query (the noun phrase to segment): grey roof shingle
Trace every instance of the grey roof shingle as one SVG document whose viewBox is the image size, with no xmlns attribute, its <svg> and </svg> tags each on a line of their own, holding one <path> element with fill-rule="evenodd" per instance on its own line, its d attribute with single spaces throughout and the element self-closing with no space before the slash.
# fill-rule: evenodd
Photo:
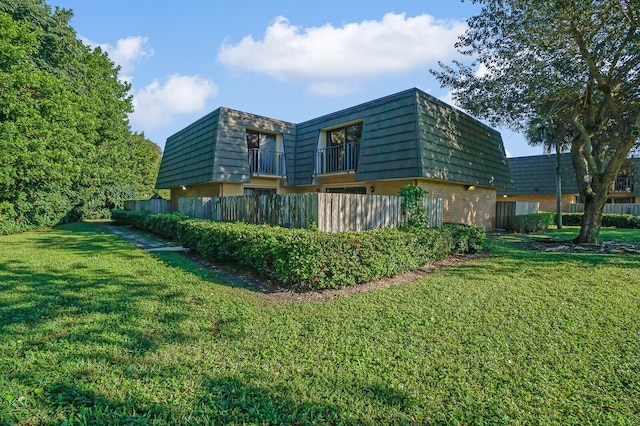
<svg viewBox="0 0 640 426">
<path fill-rule="evenodd" d="M 324 129 L 350 122 L 361 121 L 363 126 L 356 180 L 361 181 L 404 178 L 428 178 L 498 188 L 510 188 L 512 183 L 500 134 L 477 120 L 418 89 L 414 88 L 310 120 L 300 124 L 294 124 L 225 108 L 218 109 L 168 138 L 156 185 L 159 189 L 206 182 L 247 182 L 249 178 L 245 133 L 247 127 L 272 131 L 283 135 L 284 150 L 287 156 L 288 185 L 310 185 L 313 179 L 313 160 L 319 137 Z"/>
<path fill-rule="evenodd" d="M 512 188 L 498 191 L 498 194 L 514 195 L 519 194 L 556 194 L 555 170 L 556 164 L 556 157 L 554 153 L 551 155 L 544 155 L 507 158 L 514 186 Z M 578 190 L 570 153 L 561 154 L 560 168 L 561 172 L 562 192 L 566 194 L 577 194 Z"/>
<path fill-rule="evenodd" d="M 507 159 L 514 185 L 513 188 L 500 190 L 498 192 L 499 195 L 520 195 L 543 194 L 556 194 L 555 170 L 556 164 L 556 154 L 550 154 L 544 155 L 520 157 L 515 157 Z M 562 191 L 563 194 L 579 194 L 576 178 L 570 153 L 560 153 L 560 171 Z M 640 161 L 637 159 L 630 159 L 631 164 L 635 164 L 636 171 L 640 166 Z M 632 193 L 635 195 L 640 193 L 640 185 L 634 185 L 634 190 Z M 637 172 L 633 174 L 636 182 L 640 176 Z"/>
</svg>

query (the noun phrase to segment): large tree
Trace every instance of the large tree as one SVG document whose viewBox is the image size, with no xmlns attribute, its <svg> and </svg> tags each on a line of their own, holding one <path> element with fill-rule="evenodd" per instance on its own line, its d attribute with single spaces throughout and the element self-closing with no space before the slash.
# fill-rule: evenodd
<svg viewBox="0 0 640 426">
<path fill-rule="evenodd" d="M 482 5 L 482 12 L 468 20 L 469 28 L 456 45 L 460 52 L 473 58 L 473 63 L 455 62 L 451 65 L 441 64 L 441 69 L 433 72 L 442 84 L 452 88 L 454 100 L 473 114 L 489 120 L 494 125 L 505 125 L 529 135 L 536 122 L 550 123 L 554 133 L 549 134 L 555 139 L 567 140 L 571 154 L 581 198 L 586 208 L 577 243 L 598 243 L 603 210 L 610 190 L 622 165 L 629 154 L 639 144 L 640 109 L 640 0 L 472 0 Z"/>
<path fill-rule="evenodd" d="M 101 49 L 92 49 L 82 43 L 69 23 L 73 13 L 63 9 L 52 10 L 43 0 L 0 0 L 0 233 L 36 227 L 48 226 L 67 221 L 108 215 L 111 208 L 121 205 L 123 199 L 151 195 L 160 156 L 159 148 L 141 135 L 130 133 L 128 117 L 132 109 L 129 85 L 118 78 L 119 69 Z"/>
</svg>

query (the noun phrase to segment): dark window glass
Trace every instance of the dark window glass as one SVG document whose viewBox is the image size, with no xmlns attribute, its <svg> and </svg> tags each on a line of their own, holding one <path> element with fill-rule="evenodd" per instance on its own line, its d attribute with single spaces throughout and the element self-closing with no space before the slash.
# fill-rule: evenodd
<svg viewBox="0 0 640 426">
<path fill-rule="evenodd" d="M 244 195 L 275 195 L 276 193 L 276 189 L 274 188 L 246 188 L 245 186 L 244 191 Z"/>
<path fill-rule="evenodd" d="M 247 130 L 246 132 L 247 144 L 248 149 L 258 149 L 260 145 L 260 136 L 259 132 L 251 130 Z"/>
<path fill-rule="evenodd" d="M 361 139 L 362 129 L 362 123 L 357 124 L 346 127 L 346 142 L 349 143 L 359 143 L 360 139 Z"/>
<path fill-rule="evenodd" d="M 344 127 L 335 129 L 327 130 L 327 147 L 348 144 L 356 144 L 360 141 L 362 133 L 362 123 L 358 123 Z"/>
<path fill-rule="evenodd" d="M 366 187 L 341 187 L 339 188 L 326 188 L 326 193 L 336 193 L 357 194 L 366 194 Z"/>
<path fill-rule="evenodd" d="M 276 151 L 276 134 L 264 133 L 253 130 L 246 130 L 247 148 L 250 149 L 260 149 L 270 151 Z"/>
<path fill-rule="evenodd" d="M 345 128 L 339 128 L 341 129 L 336 129 L 328 131 L 327 134 L 327 139 L 329 143 L 329 146 L 334 146 L 343 145 L 345 142 Z"/>
</svg>

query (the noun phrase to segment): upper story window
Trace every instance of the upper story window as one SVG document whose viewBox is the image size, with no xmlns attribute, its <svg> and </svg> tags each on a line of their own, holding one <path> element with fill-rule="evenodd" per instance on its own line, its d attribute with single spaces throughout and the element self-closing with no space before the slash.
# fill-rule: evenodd
<svg viewBox="0 0 640 426">
<path fill-rule="evenodd" d="M 251 129 L 246 129 L 247 150 L 250 173 L 254 175 L 276 176 L 281 177 L 286 175 L 285 166 L 285 156 L 282 150 L 282 144 L 278 135 Z"/>
<path fill-rule="evenodd" d="M 363 122 L 359 122 L 321 131 L 317 150 L 314 159 L 314 174 L 318 175 L 323 174 L 349 172 L 356 171 L 359 153 L 359 144 L 362 136 Z"/>
<path fill-rule="evenodd" d="M 326 146 L 329 147 L 350 144 L 355 144 L 359 143 L 361 138 L 362 132 L 362 123 L 356 123 L 343 127 L 332 129 L 326 131 L 326 139 L 327 143 Z"/>
<path fill-rule="evenodd" d="M 256 130 L 246 129 L 247 147 L 249 149 L 258 149 L 266 151 L 276 151 L 277 141 L 277 135 L 275 134 L 266 133 Z"/>
</svg>

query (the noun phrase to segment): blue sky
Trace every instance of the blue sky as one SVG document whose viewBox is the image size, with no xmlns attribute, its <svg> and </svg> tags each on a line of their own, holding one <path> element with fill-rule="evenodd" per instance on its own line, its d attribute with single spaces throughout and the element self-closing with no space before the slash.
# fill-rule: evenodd
<svg viewBox="0 0 640 426">
<path fill-rule="evenodd" d="M 457 0 L 335 1 L 311 2 L 287 0 L 254 1 L 242 0 L 187 0 L 182 2 L 158 0 L 47 0 L 50 5 L 74 10 L 71 26 L 88 45 L 101 46 L 122 69 L 120 76 L 132 84 L 135 111 L 131 118 L 132 128 L 163 147 L 167 137 L 214 109 L 223 106 L 296 123 L 410 88 L 417 87 L 451 104 L 448 89 L 441 89 L 428 70 L 437 67 L 437 60 L 448 62 L 458 57 L 453 46 L 458 35 L 464 31 L 466 19 L 478 11 L 478 5 Z M 500 128 L 508 156 L 541 155 L 541 148 L 528 147 L 521 134 Z"/>
</svg>

